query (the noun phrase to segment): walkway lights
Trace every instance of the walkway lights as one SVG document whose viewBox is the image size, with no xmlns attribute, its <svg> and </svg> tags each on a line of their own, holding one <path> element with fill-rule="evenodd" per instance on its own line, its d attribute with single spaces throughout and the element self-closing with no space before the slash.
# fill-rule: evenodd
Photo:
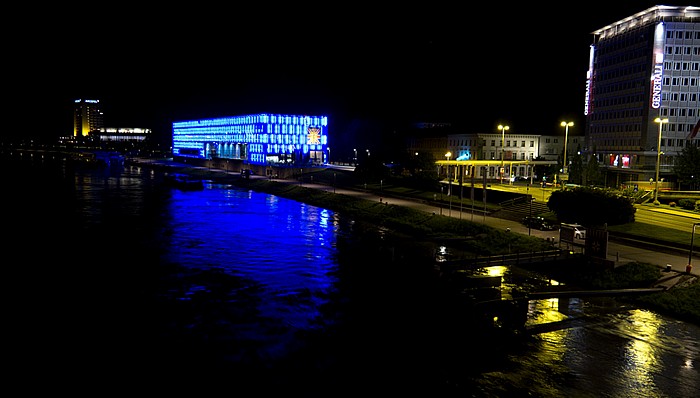
<svg viewBox="0 0 700 398">
<path fill-rule="evenodd" d="M 661 153 L 660 148 L 661 144 L 662 130 L 663 123 L 668 123 L 669 119 L 667 118 L 662 119 L 658 117 L 653 120 L 659 124 L 658 136 L 657 151 L 656 167 L 655 174 L 655 184 L 654 205 L 660 205 L 660 202 L 658 201 L 659 181 L 659 177 L 660 157 Z"/>
<path fill-rule="evenodd" d="M 505 125 L 499 125 L 498 128 L 502 132 L 501 149 L 501 162 L 500 175 L 500 179 L 501 185 L 503 182 L 503 176 L 505 172 L 504 165 L 504 142 L 505 130 L 509 130 L 509 126 Z"/>
</svg>

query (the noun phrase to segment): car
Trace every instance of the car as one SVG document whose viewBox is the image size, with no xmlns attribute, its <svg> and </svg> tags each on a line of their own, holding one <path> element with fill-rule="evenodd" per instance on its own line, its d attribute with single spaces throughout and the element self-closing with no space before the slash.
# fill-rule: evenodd
<svg viewBox="0 0 700 398">
<path fill-rule="evenodd" d="M 557 228 L 542 217 L 538 216 L 527 216 L 522 219 L 522 223 L 526 226 L 530 228 L 535 228 L 539 230 L 546 231 L 554 230 Z"/>
<path fill-rule="evenodd" d="M 572 232 L 573 236 L 574 239 L 578 239 L 585 240 L 586 238 L 586 231 L 585 227 L 579 224 L 574 224 L 562 223 L 561 225 L 562 229 L 570 230 Z"/>
<path fill-rule="evenodd" d="M 576 226 L 574 227 L 573 228 L 574 234 L 574 238 L 583 239 L 587 238 L 586 237 L 586 229 L 581 226 Z"/>
</svg>

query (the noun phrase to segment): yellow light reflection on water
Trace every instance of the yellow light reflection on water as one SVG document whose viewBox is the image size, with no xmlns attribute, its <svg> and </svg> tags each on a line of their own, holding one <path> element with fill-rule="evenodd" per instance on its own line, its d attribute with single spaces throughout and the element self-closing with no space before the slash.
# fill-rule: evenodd
<svg viewBox="0 0 700 398">
<path fill-rule="evenodd" d="M 617 326 L 624 329 L 617 332 L 637 337 L 629 340 L 624 349 L 624 354 L 627 364 L 623 371 L 623 377 L 628 380 L 628 388 L 639 389 L 640 393 L 653 388 L 654 384 L 654 376 L 659 368 L 660 347 L 664 345 L 661 329 L 664 321 L 656 314 L 645 310 L 633 310 L 630 314 L 626 323 Z"/>
<path fill-rule="evenodd" d="M 508 269 L 510 267 L 502 266 L 493 266 L 489 267 L 485 268 L 487 276 L 503 276 Z"/>
</svg>

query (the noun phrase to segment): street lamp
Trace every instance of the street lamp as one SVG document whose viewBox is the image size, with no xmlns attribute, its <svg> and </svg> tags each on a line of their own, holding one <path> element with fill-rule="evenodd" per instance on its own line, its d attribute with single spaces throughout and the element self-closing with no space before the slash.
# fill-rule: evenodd
<svg viewBox="0 0 700 398">
<path fill-rule="evenodd" d="M 448 163 L 447 164 L 447 177 L 448 187 L 449 205 L 449 209 L 448 216 L 451 216 L 451 201 L 452 196 L 451 193 L 451 189 L 450 170 L 449 161 L 451 157 L 452 153 L 448 151 L 445 155 L 447 158 Z"/>
<path fill-rule="evenodd" d="M 658 138 L 657 147 L 657 154 L 655 176 L 655 186 L 654 205 L 658 205 L 661 203 L 658 201 L 659 181 L 659 177 L 660 157 L 661 153 L 660 148 L 661 144 L 662 130 L 663 123 L 668 123 L 669 119 L 667 118 L 662 119 L 658 117 L 653 120 L 659 124 Z"/>
<path fill-rule="evenodd" d="M 354 163 L 356 167 L 357 165 L 357 149 L 355 148 L 353 149 L 354 153 Z"/>
<path fill-rule="evenodd" d="M 502 132 L 501 149 L 501 162 L 500 175 L 500 179 L 501 185 L 503 182 L 503 175 L 505 170 L 504 167 L 504 142 L 505 130 L 509 130 L 509 126 L 505 125 L 499 125 L 498 128 Z"/>
<path fill-rule="evenodd" d="M 568 131 L 569 127 L 573 126 L 575 122 L 570 122 L 562 121 L 561 124 L 562 127 L 565 127 L 565 141 L 564 145 L 563 162 L 563 174 L 567 174 L 568 170 L 567 159 L 566 161 L 567 153 L 568 135 Z"/>
</svg>

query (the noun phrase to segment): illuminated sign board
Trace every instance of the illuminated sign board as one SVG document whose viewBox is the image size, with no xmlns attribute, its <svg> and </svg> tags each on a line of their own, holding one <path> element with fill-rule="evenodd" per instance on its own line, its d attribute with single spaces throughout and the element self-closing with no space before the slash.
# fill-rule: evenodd
<svg viewBox="0 0 700 398">
<path fill-rule="evenodd" d="M 654 67 L 654 72 L 652 76 L 651 104 L 651 106 L 654 110 L 660 108 L 661 104 L 662 79 L 663 73 L 663 63 L 657 63 Z M 661 56 L 662 60 L 664 58 Z"/>
</svg>

